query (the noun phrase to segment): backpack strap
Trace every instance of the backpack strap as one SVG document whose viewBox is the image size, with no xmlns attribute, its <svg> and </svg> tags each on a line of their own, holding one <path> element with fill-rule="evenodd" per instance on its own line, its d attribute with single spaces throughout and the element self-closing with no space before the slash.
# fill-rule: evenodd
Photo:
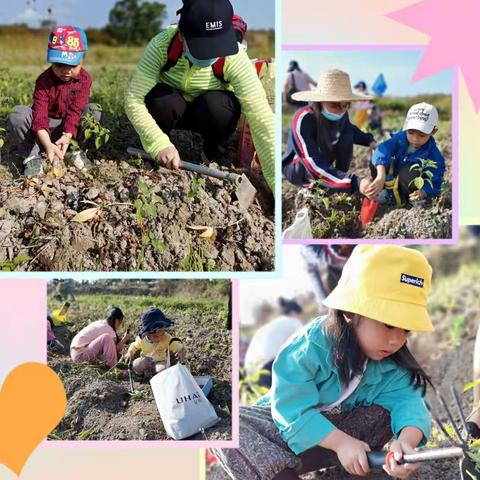
<svg viewBox="0 0 480 480">
<path fill-rule="evenodd" d="M 167 72 L 176 65 L 183 52 L 183 43 L 180 37 L 178 31 L 173 37 L 169 45 L 167 52 L 167 60 L 165 64 L 160 71 Z M 223 83 L 228 83 L 224 77 L 224 71 L 225 57 L 220 57 L 212 66 L 212 70 L 215 77 Z"/>
<path fill-rule="evenodd" d="M 167 52 L 167 60 L 165 64 L 162 68 L 162 71 L 165 72 L 169 70 L 176 65 L 183 51 L 183 43 L 178 32 L 173 36 L 173 37 L 169 45 Z"/>
<path fill-rule="evenodd" d="M 229 83 L 225 80 L 224 75 L 224 71 L 225 57 L 219 57 L 217 61 L 212 65 L 212 69 L 215 77 L 221 81 L 223 83 Z"/>
</svg>

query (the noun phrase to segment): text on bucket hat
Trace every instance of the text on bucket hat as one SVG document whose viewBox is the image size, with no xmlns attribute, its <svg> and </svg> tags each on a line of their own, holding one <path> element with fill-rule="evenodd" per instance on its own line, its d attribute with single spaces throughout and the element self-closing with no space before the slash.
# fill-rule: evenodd
<svg viewBox="0 0 480 480">
<path fill-rule="evenodd" d="M 433 130 L 438 124 L 438 110 L 432 105 L 424 102 L 414 105 L 409 109 L 404 123 L 403 130 L 407 130 L 411 129 L 418 130 L 426 134 L 431 134 Z"/>
<path fill-rule="evenodd" d="M 52 63 L 60 63 L 70 65 L 78 65 L 88 49 L 87 36 L 82 28 L 71 26 L 58 26 L 50 33 L 48 47 L 47 58 L 47 62 Z"/>
<path fill-rule="evenodd" d="M 179 28 L 186 41 L 189 50 L 192 56 L 200 60 L 204 60 L 219 57 L 229 56 L 238 53 L 238 44 L 232 21 L 233 13 L 233 9 L 229 0 L 183 0 L 183 7 L 176 12 L 180 15 Z"/>
<path fill-rule="evenodd" d="M 398 328 L 416 331 L 432 331 L 433 327 L 427 311 L 428 294 L 430 289 L 432 270 L 424 255 L 418 251 L 409 248 L 392 245 L 358 245 L 353 251 L 351 256 L 346 263 L 337 286 L 323 302 L 328 308 L 352 312 Z"/>
<path fill-rule="evenodd" d="M 349 102 L 373 99 L 373 97 L 368 95 L 353 93 L 349 76 L 346 72 L 336 69 L 331 69 L 321 73 L 316 87 L 312 90 L 296 92 L 292 96 L 293 99 L 298 101 L 315 102 L 329 101 L 334 102 L 348 101 Z"/>
<path fill-rule="evenodd" d="M 158 308 L 152 308 L 143 315 L 141 319 L 141 329 L 139 333 L 140 337 L 148 333 L 152 333 L 161 329 L 170 327 L 175 324 L 173 321 L 166 317 L 164 313 Z"/>
</svg>

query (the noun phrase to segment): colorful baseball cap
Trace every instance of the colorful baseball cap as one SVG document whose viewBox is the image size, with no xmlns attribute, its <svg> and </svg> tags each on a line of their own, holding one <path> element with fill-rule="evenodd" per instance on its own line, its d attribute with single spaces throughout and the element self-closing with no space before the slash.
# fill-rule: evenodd
<svg viewBox="0 0 480 480">
<path fill-rule="evenodd" d="M 232 18 L 234 14 L 232 5 L 229 0 L 183 0 L 183 7 L 176 12 L 180 15 L 179 28 L 186 41 L 191 55 L 197 59 L 204 60 L 219 57 L 224 57 L 238 53 L 238 45 Z"/>
<path fill-rule="evenodd" d="M 438 124 L 439 118 L 437 109 L 432 105 L 424 102 L 413 105 L 408 111 L 403 128 L 404 131 L 411 129 L 418 130 L 426 134 L 431 134 L 433 130 Z"/>
<path fill-rule="evenodd" d="M 70 26 L 57 26 L 51 33 L 49 37 L 47 60 L 50 63 L 60 63 L 74 66 L 79 64 L 88 48 L 87 38 L 84 30 L 78 27 Z"/>
</svg>

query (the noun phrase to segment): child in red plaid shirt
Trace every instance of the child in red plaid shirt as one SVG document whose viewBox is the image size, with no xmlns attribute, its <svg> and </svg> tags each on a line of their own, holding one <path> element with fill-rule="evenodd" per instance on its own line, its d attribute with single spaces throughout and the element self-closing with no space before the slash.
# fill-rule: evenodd
<svg viewBox="0 0 480 480">
<path fill-rule="evenodd" d="M 42 173 L 42 159 L 39 151 L 44 151 L 49 162 L 54 163 L 64 158 L 72 138 L 77 138 L 82 119 L 88 113 L 93 114 L 96 119 L 100 121 L 100 112 L 97 105 L 88 103 L 92 80 L 88 72 L 82 68 L 82 61 L 88 47 L 86 33 L 79 27 L 61 26 L 52 31 L 49 38 L 47 60 L 52 65 L 37 78 L 34 91 L 32 108 L 24 106 L 16 106 L 8 116 L 7 125 L 14 141 L 18 146 L 18 153 L 24 160 L 26 176 L 38 175 Z"/>
</svg>

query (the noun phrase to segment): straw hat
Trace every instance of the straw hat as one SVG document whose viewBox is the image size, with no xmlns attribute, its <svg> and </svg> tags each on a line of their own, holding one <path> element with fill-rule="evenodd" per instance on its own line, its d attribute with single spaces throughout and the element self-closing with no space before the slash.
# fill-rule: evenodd
<svg viewBox="0 0 480 480">
<path fill-rule="evenodd" d="M 324 72 L 320 77 L 316 88 L 312 90 L 296 92 L 292 96 L 293 99 L 298 101 L 315 102 L 327 101 L 336 102 L 346 101 L 345 102 L 363 101 L 375 98 L 373 96 L 353 93 L 349 76 L 347 73 L 337 69 L 332 69 Z"/>
<path fill-rule="evenodd" d="M 355 247 L 343 270 L 341 277 L 337 286 L 323 302 L 329 308 L 347 311 L 367 317 L 388 325 L 408 330 L 419 331 L 432 331 L 433 327 L 427 311 L 427 303 L 431 280 L 432 269 L 423 254 L 413 249 L 392 245 L 360 245 Z"/>
</svg>

